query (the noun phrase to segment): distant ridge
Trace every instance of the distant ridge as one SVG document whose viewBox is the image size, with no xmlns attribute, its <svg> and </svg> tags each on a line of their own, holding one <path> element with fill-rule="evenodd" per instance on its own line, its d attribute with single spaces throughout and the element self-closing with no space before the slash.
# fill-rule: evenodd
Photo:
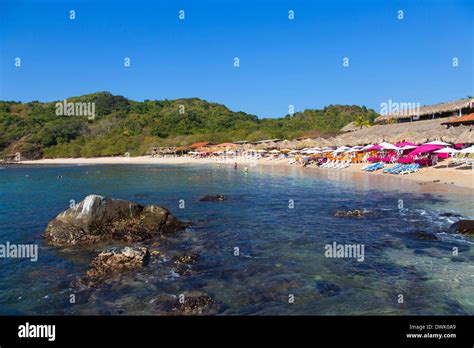
<svg viewBox="0 0 474 348">
<path fill-rule="evenodd" d="M 245 140 L 253 141 L 270 138 L 292 139 L 299 137 L 334 136 L 344 126 L 360 117 L 372 123 L 378 115 L 375 111 L 363 107 L 343 105 L 330 105 L 320 110 L 312 109 L 275 119 L 262 119 L 244 112 L 235 112 L 223 105 L 196 98 L 184 98 L 172 100 L 145 100 L 141 102 L 135 101 L 106 92 L 95 93 L 67 98 L 67 103 L 94 103 L 94 117 L 87 117 L 83 115 L 57 115 L 56 103 L 64 103 L 64 100 L 44 103 L 37 101 L 26 103 L 7 101 L 0 101 L 0 152 L 2 157 L 10 154 L 20 152 L 23 158 L 60 157 L 87 157 L 121 155 L 128 153 L 132 156 L 145 154 L 152 146 L 176 146 L 187 145 L 199 141 L 218 143 Z"/>
</svg>

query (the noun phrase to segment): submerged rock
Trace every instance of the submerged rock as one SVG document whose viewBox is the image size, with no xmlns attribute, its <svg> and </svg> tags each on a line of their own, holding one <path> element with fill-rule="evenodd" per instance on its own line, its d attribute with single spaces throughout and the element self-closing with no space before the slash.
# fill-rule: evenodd
<svg viewBox="0 0 474 348">
<path fill-rule="evenodd" d="M 147 248 L 143 247 L 126 247 L 122 249 L 112 249 L 102 252 L 92 261 L 90 269 L 86 273 L 84 277 L 79 280 L 78 285 L 84 285 L 88 287 L 96 287 L 104 280 L 110 276 L 121 273 L 135 271 L 145 266 L 148 262 L 150 254 Z"/>
<path fill-rule="evenodd" d="M 438 240 L 437 236 L 434 234 L 426 232 L 420 231 L 409 232 L 409 236 L 415 239 L 422 240 Z"/>
<path fill-rule="evenodd" d="M 188 296 L 184 297 L 184 301 L 182 303 L 178 300 L 173 307 L 171 311 L 180 312 L 176 314 L 189 315 L 200 315 L 204 314 L 207 315 L 211 314 L 215 314 L 217 310 L 214 305 L 214 300 L 210 297 L 206 295 L 200 295 L 198 296 Z"/>
<path fill-rule="evenodd" d="M 321 280 L 322 281 L 316 281 L 315 283 L 315 287 L 318 293 L 319 294 L 326 297 L 329 297 L 337 295 L 340 293 L 341 289 L 339 286 L 330 282 Z"/>
<path fill-rule="evenodd" d="M 367 216 L 369 213 L 369 211 L 356 209 L 352 209 L 354 210 L 341 211 L 337 211 L 334 215 L 334 216 L 339 217 L 360 217 Z"/>
<path fill-rule="evenodd" d="M 450 226 L 449 231 L 451 233 L 455 233 L 473 235 L 474 237 L 474 220 L 460 220 Z"/>
<path fill-rule="evenodd" d="M 456 213 L 448 212 L 444 212 L 446 213 L 442 213 L 438 216 L 443 217 L 451 217 L 460 218 L 463 216 L 461 215 Z"/>
<path fill-rule="evenodd" d="M 187 264 L 194 263 L 198 260 L 199 256 L 198 254 L 186 254 L 178 257 L 174 258 L 174 263 L 177 264 Z"/>
<path fill-rule="evenodd" d="M 190 264 L 194 263 L 198 260 L 199 256 L 198 254 L 187 254 L 174 258 L 174 266 L 173 268 L 174 272 L 175 272 L 181 276 L 191 274 L 191 268 Z"/>
<path fill-rule="evenodd" d="M 184 229 L 185 224 L 176 219 L 167 209 L 154 205 L 142 205 L 132 202 L 118 199 L 108 198 L 97 195 L 89 195 L 83 201 L 61 213 L 49 223 L 45 232 L 45 236 L 49 243 L 56 245 L 71 245 L 92 243 L 107 240 L 117 240 L 131 242 L 146 240 L 156 236 L 177 231 Z"/>
<path fill-rule="evenodd" d="M 209 202 L 224 201 L 225 199 L 224 195 L 219 194 L 217 195 L 207 195 L 203 197 L 198 201 L 202 202 Z"/>
</svg>

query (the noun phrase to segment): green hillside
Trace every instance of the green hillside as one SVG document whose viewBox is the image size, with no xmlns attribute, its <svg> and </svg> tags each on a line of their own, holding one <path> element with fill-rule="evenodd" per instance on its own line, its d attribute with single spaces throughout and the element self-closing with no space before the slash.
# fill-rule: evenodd
<svg viewBox="0 0 474 348">
<path fill-rule="evenodd" d="M 320 110 L 309 110 L 275 119 L 261 119 L 243 112 L 235 112 L 222 105 L 195 98 L 170 100 L 148 100 L 137 102 L 105 92 L 101 92 L 77 97 L 68 98 L 67 102 L 95 102 L 95 119 L 90 119 L 86 116 L 68 116 L 56 115 L 56 102 L 46 103 L 36 102 L 24 103 L 0 101 L 0 152 L 1 156 L 18 152 L 24 157 L 32 158 L 49 157 L 85 157 L 119 155 L 129 152 L 131 156 L 143 154 L 153 146 L 185 146 L 197 141 L 208 141 L 214 143 L 243 140 L 258 140 L 266 138 L 281 138 L 290 139 L 301 136 L 322 136 L 336 134 L 340 128 L 359 117 L 363 117 L 371 122 L 378 116 L 373 110 L 368 110 L 364 107 L 332 105 Z"/>
</svg>

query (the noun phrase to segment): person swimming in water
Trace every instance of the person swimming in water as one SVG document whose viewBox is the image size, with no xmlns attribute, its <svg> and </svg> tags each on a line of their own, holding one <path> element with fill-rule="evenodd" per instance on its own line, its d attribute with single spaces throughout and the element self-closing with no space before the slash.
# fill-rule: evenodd
<svg viewBox="0 0 474 348">
<path fill-rule="evenodd" d="M 236 171 L 238 166 L 237 162 L 234 162 L 234 168 Z"/>
</svg>

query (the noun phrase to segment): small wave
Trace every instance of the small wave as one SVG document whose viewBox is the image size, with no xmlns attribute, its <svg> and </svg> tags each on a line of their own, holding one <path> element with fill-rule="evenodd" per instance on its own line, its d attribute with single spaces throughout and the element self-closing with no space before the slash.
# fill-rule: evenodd
<svg viewBox="0 0 474 348">
<path fill-rule="evenodd" d="M 169 275 L 164 278 L 166 279 L 175 279 L 180 278 L 180 275 L 176 272 L 172 270 L 173 271 L 170 271 Z"/>
<path fill-rule="evenodd" d="M 465 236 L 460 234 L 453 234 L 444 232 L 440 232 L 435 234 L 443 241 L 457 242 L 462 244 L 473 245 L 474 245 L 474 241 L 467 239 L 468 237 Z"/>
</svg>

